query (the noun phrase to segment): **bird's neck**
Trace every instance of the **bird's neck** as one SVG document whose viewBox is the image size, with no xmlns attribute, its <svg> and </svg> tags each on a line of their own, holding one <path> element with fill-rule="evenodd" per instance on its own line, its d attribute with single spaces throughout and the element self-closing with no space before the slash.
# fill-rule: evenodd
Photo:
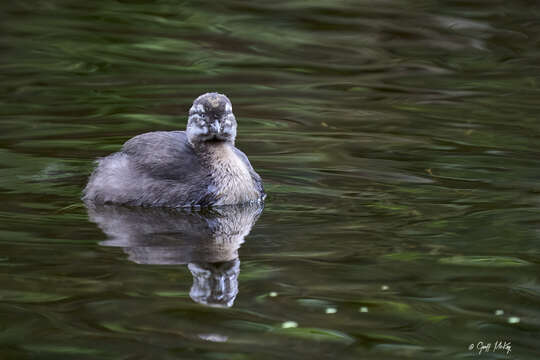
<svg viewBox="0 0 540 360">
<path fill-rule="evenodd" d="M 201 143 L 192 144 L 194 150 L 197 155 L 204 161 L 212 161 L 213 159 L 220 158 L 221 156 L 233 151 L 234 145 L 233 143 L 224 141 L 206 141 Z"/>
<path fill-rule="evenodd" d="M 216 205 L 223 205 L 244 203 L 257 200 L 259 195 L 248 168 L 244 161 L 240 158 L 236 152 L 233 144 L 229 142 L 216 143 L 206 144 L 206 148 L 196 150 L 201 160 L 209 170 L 213 183 L 216 188 L 215 191 L 218 198 Z"/>
</svg>

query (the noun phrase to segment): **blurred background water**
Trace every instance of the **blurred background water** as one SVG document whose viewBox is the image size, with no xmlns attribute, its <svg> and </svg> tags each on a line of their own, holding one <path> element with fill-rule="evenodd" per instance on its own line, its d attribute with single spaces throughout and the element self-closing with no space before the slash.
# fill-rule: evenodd
<svg viewBox="0 0 540 360">
<path fill-rule="evenodd" d="M 540 7 L 533 1 L 271 1 L 127 1 L 26 0 L 0 4 L 0 354 L 2 359 L 373 359 L 430 358 L 535 359 L 540 358 L 540 119 Z M 95 159 L 117 150 L 126 139 L 146 131 L 183 129 L 192 99 L 209 90 L 229 95 L 239 122 L 237 146 L 245 152 L 264 180 L 268 196 L 265 209 L 239 214 L 193 214 L 115 209 L 85 209 L 79 198 Z M 511 351 L 493 348 L 495 341 L 511 342 Z M 493 343 L 490 351 L 479 354 L 478 342 Z"/>
</svg>

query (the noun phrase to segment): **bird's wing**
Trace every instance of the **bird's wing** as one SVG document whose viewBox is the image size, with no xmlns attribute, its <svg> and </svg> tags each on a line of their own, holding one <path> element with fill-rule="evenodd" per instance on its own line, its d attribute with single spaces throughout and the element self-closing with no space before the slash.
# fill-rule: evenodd
<svg viewBox="0 0 540 360">
<path fill-rule="evenodd" d="M 171 180 L 189 183 L 198 179 L 193 178 L 203 173 L 198 159 L 187 139 L 185 131 L 157 131 L 139 135 L 127 141 L 122 148 L 122 152 L 128 155 L 135 166 L 141 172 L 157 179 Z"/>
</svg>

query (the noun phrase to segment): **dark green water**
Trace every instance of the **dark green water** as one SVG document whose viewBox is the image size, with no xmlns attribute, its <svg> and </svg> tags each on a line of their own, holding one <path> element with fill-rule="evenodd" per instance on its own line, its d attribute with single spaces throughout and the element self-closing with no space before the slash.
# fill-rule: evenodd
<svg viewBox="0 0 540 360">
<path fill-rule="evenodd" d="M 105 1 L 46 0 L 2 2 L 0 12 L 0 359 L 457 359 L 539 359 L 540 350 L 540 7 L 529 1 L 301 1 L 241 2 Z M 239 124 L 238 144 L 264 179 L 268 195 L 265 209 L 252 227 L 259 212 L 214 214 L 214 224 L 233 224 L 236 236 L 227 236 L 210 229 L 200 214 L 104 209 L 90 215 L 78 199 L 96 158 L 117 150 L 126 139 L 146 131 L 183 129 L 192 99 L 212 89 L 230 96 Z M 510 343 L 511 351 L 494 348 L 496 341 Z M 479 342 L 492 347 L 479 354 Z"/>
</svg>

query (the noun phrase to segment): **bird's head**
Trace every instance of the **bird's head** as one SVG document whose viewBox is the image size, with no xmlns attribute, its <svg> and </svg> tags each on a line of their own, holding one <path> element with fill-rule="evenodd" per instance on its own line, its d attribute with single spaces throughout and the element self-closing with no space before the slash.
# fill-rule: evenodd
<svg viewBox="0 0 540 360">
<path fill-rule="evenodd" d="M 200 96 L 194 101 L 192 106 L 189 111 L 187 130 L 186 130 L 189 142 L 194 145 L 206 142 L 230 142 L 234 144 L 236 135 L 237 123 L 234 115 L 232 111 L 232 106 L 230 100 L 224 95 L 217 93 L 207 93 Z"/>
</svg>

